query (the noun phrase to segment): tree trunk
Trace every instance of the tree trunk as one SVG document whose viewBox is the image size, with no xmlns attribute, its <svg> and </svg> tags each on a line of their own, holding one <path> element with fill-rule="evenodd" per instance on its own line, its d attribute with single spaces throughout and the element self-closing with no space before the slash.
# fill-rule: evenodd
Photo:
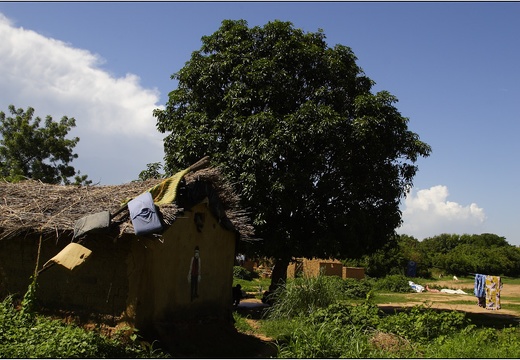
<svg viewBox="0 0 520 360">
<path fill-rule="evenodd" d="M 271 285 L 269 289 L 271 292 L 275 290 L 279 285 L 284 284 L 285 284 L 287 277 L 287 269 L 289 264 L 289 260 L 283 259 L 276 259 L 275 263 L 272 270 L 271 279 Z"/>
</svg>

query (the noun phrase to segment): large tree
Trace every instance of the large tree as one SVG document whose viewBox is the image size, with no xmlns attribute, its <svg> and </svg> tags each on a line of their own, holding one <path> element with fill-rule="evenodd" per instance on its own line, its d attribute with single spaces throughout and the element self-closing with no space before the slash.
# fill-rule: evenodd
<svg viewBox="0 0 520 360">
<path fill-rule="evenodd" d="M 257 235 L 262 238 L 258 252 L 276 259 L 273 282 L 284 276 L 284 270 L 292 257 L 330 257 L 351 258 L 375 251 L 393 238 L 394 232 L 401 222 L 400 201 L 409 187 L 417 170 L 415 163 L 419 156 L 428 156 L 432 149 L 407 128 L 408 119 L 402 116 L 393 104 L 398 100 L 386 91 L 371 93 L 373 83 L 356 63 L 357 58 L 349 47 L 341 45 L 328 48 L 323 31 L 305 33 L 288 22 L 276 21 L 250 28 L 244 20 L 225 20 L 214 34 L 202 37 L 202 49 L 192 52 L 191 59 L 172 78 L 178 80 L 178 87 L 171 92 L 165 108 L 154 111 L 159 131 L 168 134 L 164 140 L 166 170 L 171 172 L 175 169 L 188 166 L 205 155 L 210 155 L 236 186 L 247 209 L 251 212 Z"/>
<path fill-rule="evenodd" d="M 25 178 L 37 179 L 43 182 L 56 184 L 61 183 L 70 183 L 69 178 L 76 175 L 76 171 L 69 163 L 79 156 L 72 151 L 79 141 L 78 136 L 67 140 L 66 135 L 75 125 L 75 119 L 65 116 L 58 122 L 53 121 L 52 116 L 47 116 L 43 127 L 40 126 L 42 120 L 38 117 L 33 119 L 34 109 L 29 106 L 25 112 L 22 108 L 16 109 L 13 105 L 9 105 L 10 116 L 6 116 L 5 112 L 0 112 L 0 178 L 15 181 Z M 88 184 L 87 175 L 79 176 L 75 177 L 76 183 Z"/>
</svg>

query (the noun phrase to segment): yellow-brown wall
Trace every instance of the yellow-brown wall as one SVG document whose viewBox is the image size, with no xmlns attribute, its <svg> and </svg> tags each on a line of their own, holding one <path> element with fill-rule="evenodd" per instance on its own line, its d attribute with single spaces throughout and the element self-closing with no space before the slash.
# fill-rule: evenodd
<svg viewBox="0 0 520 360">
<path fill-rule="evenodd" d="M 309 277 L 315 277 L 319 275 L 322 270 L 323 275 L 332 276 L 337 276 L 344 279 L 349 278 L 364 279 L 364 268 L 344 267 L 340 261 L 331 259 L 327 260 L 321 259 L 307 259 L 301 258 L 289 264 L 287 271 L 287 275 L 289 278 L 293 278 L 300 274 Z"/>
<path fill-rule="evenodd" d="M 37 298 L 47 307 L 65 310 L 79 310 L 121 318 L 140 329 L 150 327 L 159 322 L 180 319 L 211 318 L 230 319 L 232 307 L 231 294 L 236 233 L 223 229 L 204 202 L 177 218 L 171 227 L 165 231 L 162 237 L 150 238 L 127 234 L 115 240 L 113 236 L 101 235 L 89 235 L 82 244 L 93 252 L 84 264 L 71 271 L 59 265 L 55 265 L 38 276 Z M 0 241 L 0 297 L 17 292 L 21 297 L 26 292 L 36 265 L 39 236 L 29 236 Z M 199 297 L 192 302 L 190 298 L 190 286 L 187 277 L 195 246 L 200 247 L 201 269 L 201 281 L 199 285 Z M 57 240 L 51 237 L 43 240 L 40 258 L 40 266 L 59 252 L 71 241 L 72 233 Z M 196 212 L 204 214 L 205 220 L 201 233 L 197 230 L 193 217 Z"/>
<path fill-rule="evenodd" d="M 345 267 L 344 269 L 344 273 L 343 277 L 346 278 L 353 278 L 358 279 L 360 280 L 365 278 L 365 275 L 364 268 L 360 267 Z"/>
<path fill-rule="evenodd" d="M 138 276 L 129 276 L 129 305 L 128 312 L 137 311 L 136 321 L 139 325 L 152 319 L 156 321 L 168 321 L 174 319 L 214 318 L 225 319 L 231 316 L 233 268 L 235 247 L 235 233 L 222 228 L 205 203 L 201 203 L 179 217 L 163 235 L 164 242 L 151 244 L 143 242 L 134 242 L 128 261 L 128 272 L 142 274 Z M 200 249 L 201 272 L 201 280 L 198 286 L 198 297 L 191 302 L 188 274 L 191 260 L 196 246 Z M 198 232 L 193 218 L 195 213 L 202 213 L 205 219 L 202 231 Z"/>
</svg>

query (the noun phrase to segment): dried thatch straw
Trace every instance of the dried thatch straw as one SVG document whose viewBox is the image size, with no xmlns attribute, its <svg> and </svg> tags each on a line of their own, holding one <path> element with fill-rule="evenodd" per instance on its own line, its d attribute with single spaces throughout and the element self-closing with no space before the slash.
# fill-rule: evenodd
<svg viewBox="0 0 520 360">
<path fill-rule="evenodd" d="M 10 183 L 0 180 L 0 240 L 12 238 L 25 233 L 58 234 L 72 231 L 77 220 L 85 216 L 102 211 L 108 211 L 113 214 L 120 209 L 124 201 L 136 197 L 162 180 L 155 180 L 142 181 L 119 185 L 97 186 L 54 185 L 32 180 L 28 180 L 17 183 Z M 223 178 L 220 172 L 217 168 L 212 167 L 189 173 L 184 177 L 187 184 L 199 180 L 210 182 L 215 189 L 226 215 L 240 235 L 243 240 L 252 239 L 253 229 L 245 212 L 239 208 L 239 198 L 228 183 Z M 133 233 L 133 228 L 127 214 L 123 213 L 114 219 L 119 225 L 119 232 Z M 173 204 L 160 207 L 166 222 L 171 223 L 177 213 L 183 210 Z"/>
</svg>

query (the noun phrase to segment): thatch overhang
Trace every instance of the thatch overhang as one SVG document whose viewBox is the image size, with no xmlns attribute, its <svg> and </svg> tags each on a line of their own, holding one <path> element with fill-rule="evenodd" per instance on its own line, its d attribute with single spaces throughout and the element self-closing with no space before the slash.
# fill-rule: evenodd
<svg viewBox="0 0 520 360">
<path fill-rule="evenodd" d="M 138 181 L 120 185 L 97 185 L 93 186 L 59 185 L 48 184 L 33 180 L 28 180 L 16 183 L 0 181 L 0 241 L 33 234 L 40 234 L 45 237 L 52 236 L 58 237 L 72 234 L 76 221 L 83 217 L 102 211 L 108 211 L 113 214 L 120 210 L 125 201 L 136 197 L 162 181 L 155 179 L 144 181 Z M 219 200 L 216 209 L 218 219 L 232 228 L 236 232 L 241 240 L 252 240 L 254 232 L 248 215 L 240 206 L 240 199 L 231 186 L 223 177 L 218 168 L 212 167 L 190 172 L 184 176 L 183 186 L 187 188 L 196 184 L 210 184 L 213 200 Z M 133 234 L 134 231 L 127 208 L 112 219 L 111 226 L 111 234 L 117 237 L 126 234 Z M 176 201 L 170 204 L 164 205 L 159 207 L 165 223 L 169 226 L 185 209 Z"/>
</svg>

